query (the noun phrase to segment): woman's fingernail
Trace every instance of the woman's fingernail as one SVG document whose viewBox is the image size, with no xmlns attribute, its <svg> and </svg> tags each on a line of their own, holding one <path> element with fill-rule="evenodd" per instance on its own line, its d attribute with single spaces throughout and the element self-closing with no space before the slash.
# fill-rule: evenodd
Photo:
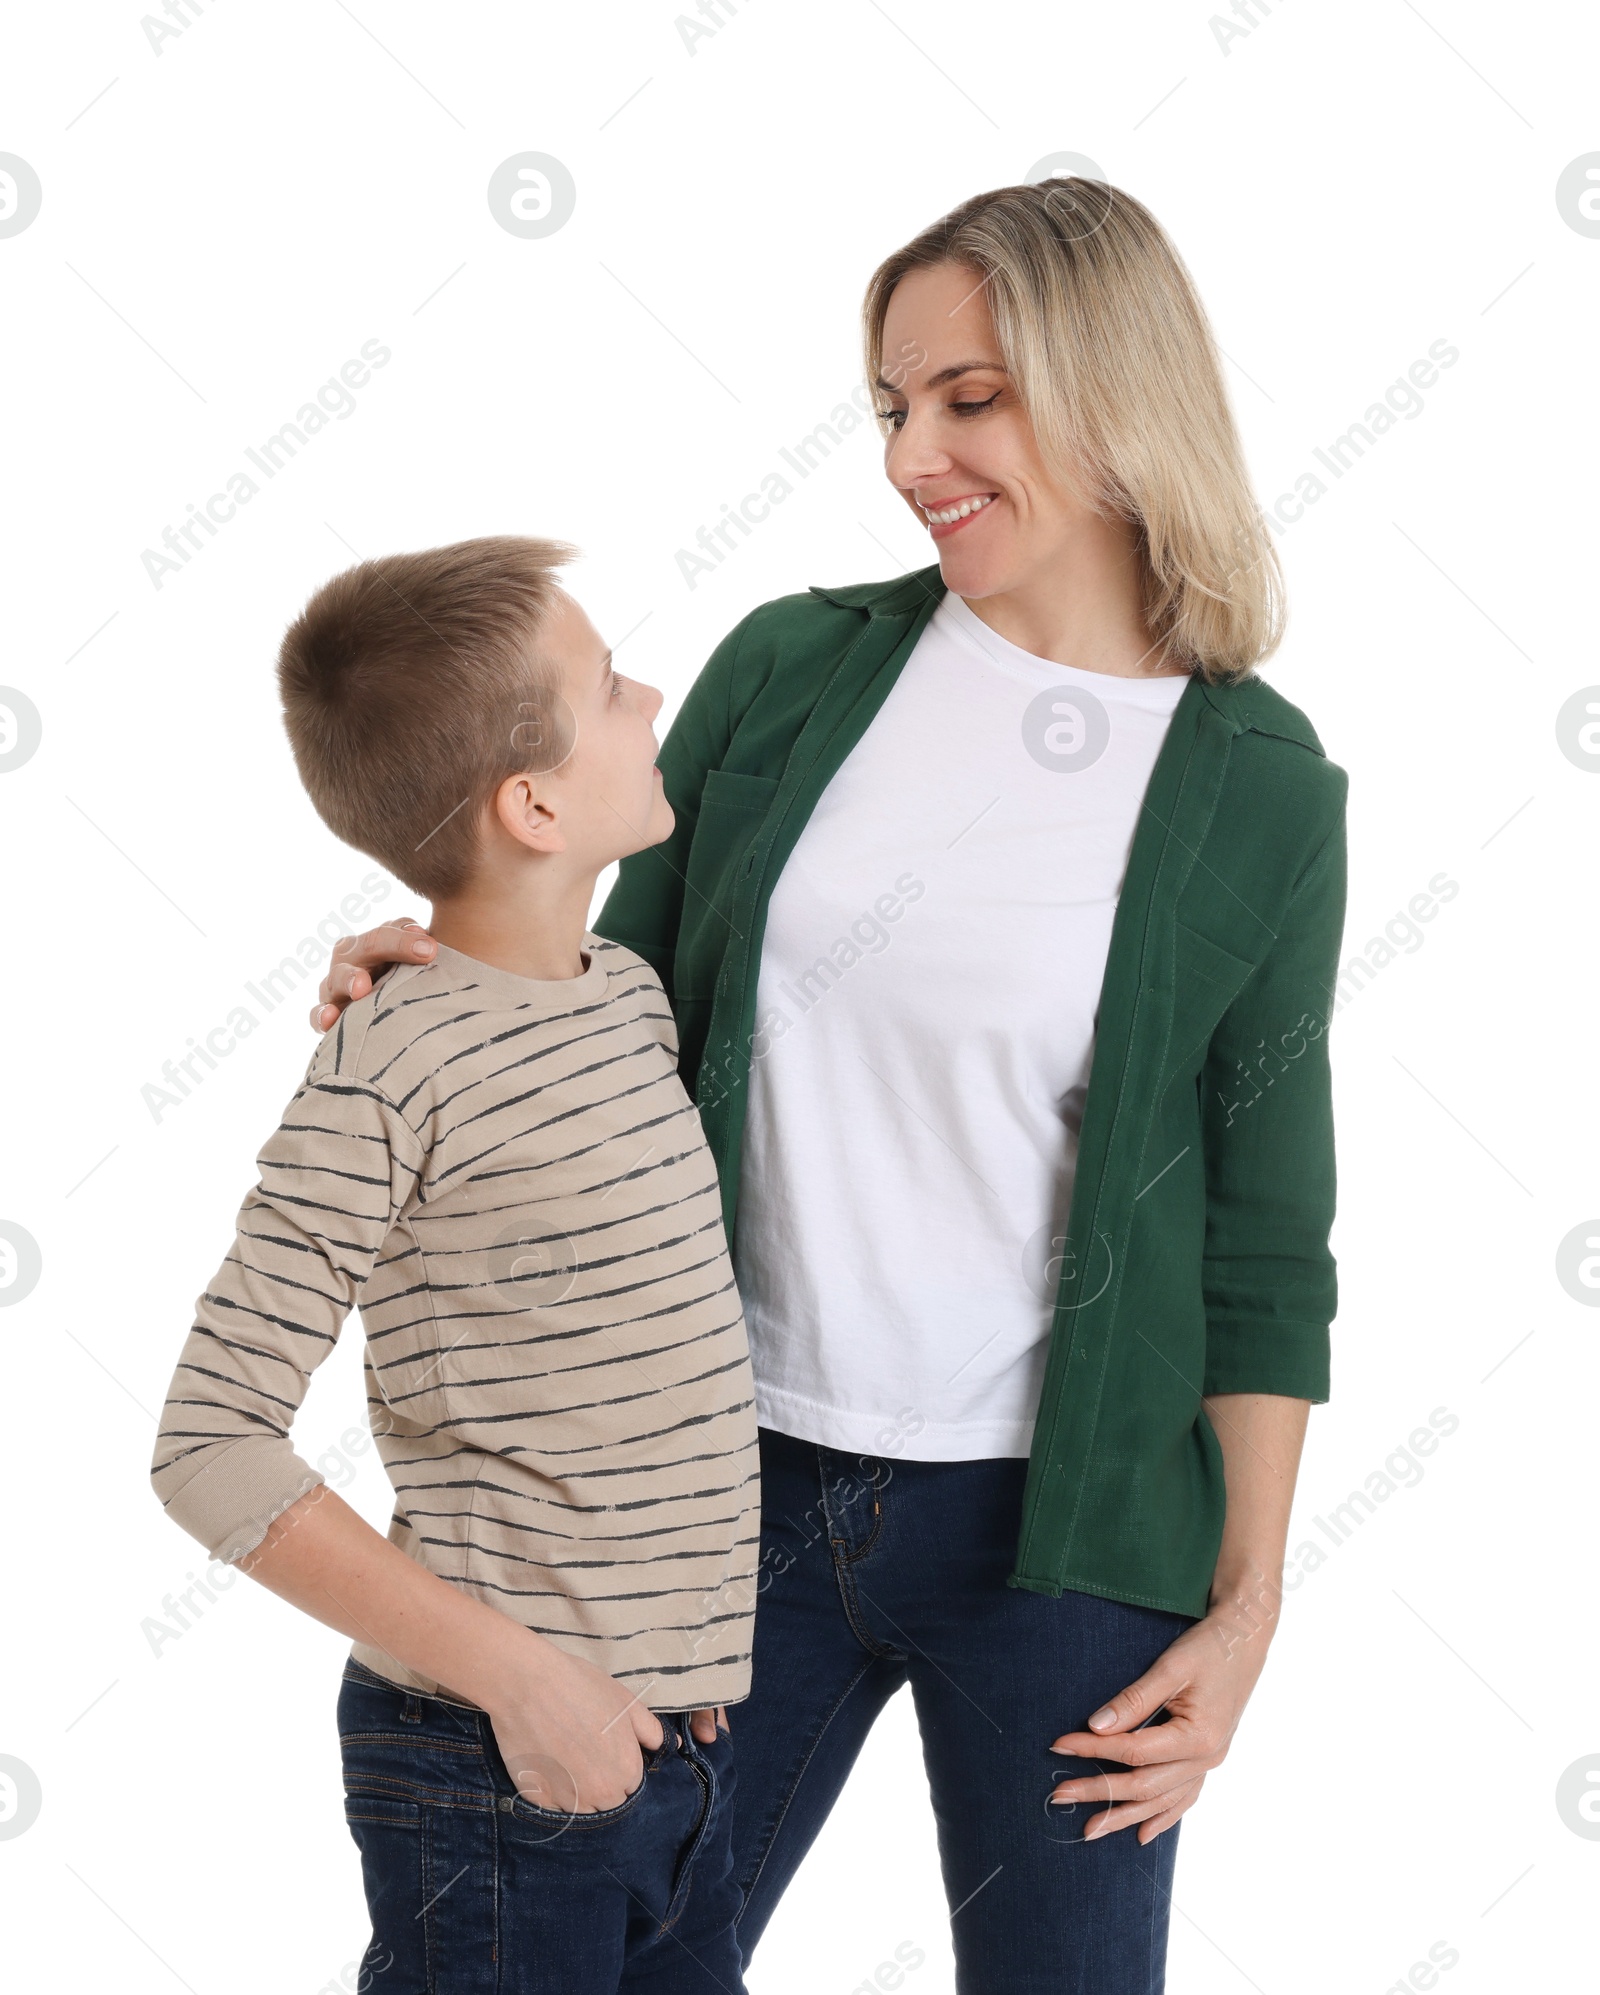
<svg viewBox="0 0 1600 1995">
<path fill-rule="evenodd" d="M 1087 1722 L 1091 1729 L 1100 1730 L 1114 1723 L 1116 1715 L 1114 1707 L 1104 1707 L 1091 1716 Z"/>
</svg>

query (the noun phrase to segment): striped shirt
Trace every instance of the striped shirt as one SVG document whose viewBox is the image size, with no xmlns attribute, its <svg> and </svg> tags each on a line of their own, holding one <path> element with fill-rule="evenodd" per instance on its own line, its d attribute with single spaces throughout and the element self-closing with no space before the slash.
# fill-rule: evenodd
<svg viewBox="0 0 1600 1995">
<path fill-rule="evenodd" d="M 757 1437 L 745 1329 L 726 1247 L 715 1167 L 676 1068 L 676 1029 L 657 975 L 630 950 L 587 934 L 587 970 L 568 981 L 524 980 L 441 947 L 433 964 L 393 969 L 322 1041 L 279 1129 L 262 1150 L 232 1250 L 198 1305 L 163 1414 L 152 1479 L 169 1514 L 223 1560 L 254 1549 L 275 1517 L 324 1479 L 293 1451 L 289 1425 L 353 1303 L 360 1302 L 372 1428 L 396 1497 L 389 1540 L 434 1572 L 615 1676 L 658 1711 L 732 1702 L 747 1695 L 758 1542 Z M 359 1640 L 353 1655 L 391 1680 L 430 1693 L 442 1688 Z"/>
</svg>

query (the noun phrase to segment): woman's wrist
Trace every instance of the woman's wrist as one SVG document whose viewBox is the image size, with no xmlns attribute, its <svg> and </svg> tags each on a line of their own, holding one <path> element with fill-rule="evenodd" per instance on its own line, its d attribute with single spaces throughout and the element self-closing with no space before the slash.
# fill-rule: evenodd
<svg viewBox="0 0 1600 1995">
<path fill-rule="evenodd" d="M 1282 1604 L 1281 1557 L 1274 1565 L 1255 1557 L 1237 1556 L 1218 1564 L 1208 1600 L 1207 1618 L 1228 1631 L 1269 1640 L 1274 1634 Z"/>
</svg>

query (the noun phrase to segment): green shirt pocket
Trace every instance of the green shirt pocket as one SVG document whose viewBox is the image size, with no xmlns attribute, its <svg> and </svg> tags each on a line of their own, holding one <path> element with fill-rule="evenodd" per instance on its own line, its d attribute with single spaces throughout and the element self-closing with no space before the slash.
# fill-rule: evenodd
<svg viewBox="0 0 1600 1995">
<path fill-rule="evenodd" d="M 1174 1008 L 1169 1057 L 1162 1084 L 1163 1089 L 1194 1063 L 1203 1051 L 1226 1011 L 1258 966 L 1238 956 L 1180 918 L 1175 918 Z"/>
</svg>

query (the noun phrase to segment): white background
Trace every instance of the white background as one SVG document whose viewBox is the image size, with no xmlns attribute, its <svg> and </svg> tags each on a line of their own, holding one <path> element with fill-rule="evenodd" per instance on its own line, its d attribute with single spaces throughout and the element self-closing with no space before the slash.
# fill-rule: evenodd
<svg viewBox="0 0 1600 1995">
<path fill-rule="evenodd" d="M 1557 1244 L 1595 1213 L 1594 834 L 1600 779 L 1559 752 L 1557 710 L 1600 676 L 1593 633 L 1593 324 L 1600 245 L 1557 212 L 1557 176 L 1599 143 L 1592 21 L 1442 0 L 1341 9 L 1290 0 L 1222 48 L 1203 2 L 1116 8 L 752 0 L 688 50 L 669 1 L 558 7 L 217 0 L 154 51 L 134 4 L 22 9 L 8 26 L 0 137 L 43 181 L 40 218 L 1 244 L 6 681 L 42 712 L 40 751 L 0 780 L 10 963 L 1 1215 L 41 1243 L 43 1279 L 0 1323 L 7 1410 L 0 1476 L 7 1563 L 0 1747 L 42 1783 L 38 1821 L 0 1845 L 1 1948 L 15 1986 L 317 1995 L 360 1955 L 366 1932 L 355 1854 L 341 1819 L 332 1705 L 344 1644 L 242 1580 L 158 1654 L 145 1627 L 202 1558 L 160 1515 L 145 1479 L 155 1420 L 195 1295 L 223 1252 L 253 1158 L 309 1058 L 308 983 L 158 1122 L 140 1095 L 372 869 L 324 832 L 295 784 L 270 671 L 281 628 L 316 584 L 353 558 L 500 530 L 557 534 L 587 550 L 573 585 L 630 670 L 679 700 L 717 639 L 756 602 L 811 585 L 885 578 L 931 558 L 862 427 L 694 589 L 674 559 L 859 381 L 855 313 L 875 262 L 956 201 L 1072 149 L 1153 208 L 1185 255 L 1214 321 L 1258 490 L 1269 504 L 1440 338 L 1461 358 L 1282 539 L 1293 624 L 1270 673 L 1351 773 L 1350 955 L 1443 870 L 1460 892 L 1340 1015 L 1333 1034 L 1342 1150 L 1335 1400 L 1314 1416 L 1292 1544 L 1439 1407 L 1459 1429 L 1298 1587 L 1243 1734 L 1182 1831 L 1170 1984 L 1184 1995 L 1381 1995 L 1445 1940 L 1448 1992 L 1590 1986 L 1599 1848 L 1557 1814 L 1557 1778 L 1600 1745 L 1594 1694 L 1593 1427 L 1600 1320 L 1556 1281 Z M 755 1965 L 754 1995 L 849 1995 L 908 1939 L 928 1956 L 904 1985 L 922 1995 L 953 1985 L 916 1738 L 903 1700 L 892 1708 Z M 158 589 L 140 559 L 371 338 L 393 357 L 325 431 Z M 573 220 L 533 242 L 497 227 L 485 198 L 492 169 L 522 150 L 554 153 L 577 181 Z M 362 1417 L 356 1330 L 319 1377 L 296 1434 L 312 1459 Z M 387 1486 L 371 1453 L 334 1470 L 369 1517 L 385 1517 Z"/>
</svg>

